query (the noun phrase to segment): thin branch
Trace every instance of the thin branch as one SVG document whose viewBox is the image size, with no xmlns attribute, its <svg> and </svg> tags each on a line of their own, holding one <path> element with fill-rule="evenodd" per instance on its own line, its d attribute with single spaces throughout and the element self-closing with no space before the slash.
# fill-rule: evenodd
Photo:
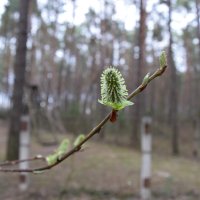
<svg viewBox="0 0 200 200">
<path fill-rule="evenodd" d="M 14 169 L 5 169 L 0 166 L 0 172 L 22 172 L 35 173 L 39 173 L 50 169 L 56 166 L 63 161 L 77 152 L 81 150 L 83 144 L 84 144 L 91 138 L 95 135 L 99 133 L 101 129 L 109 120 L 112 113 L 112 110 L 110 113 L 106 115 L 106 116 L 96 127 L 92 129 L 80 143 L 76 146 L 64 154 L 63 157 L 57 159 L 57 160 L 54 164 L 43 166 L 44 167 L 25 169 L 18 169 L 20 168 Z M 144 82 L 130 94 L 127 98 L 127 100 L 129 100 L 133 98 L 135 96 L 143 91 L 151 81 L 157 77 L 162 75 L 165 71 L 167 67 L 168 66 L 163 66 L 158 69 L 149 77 L 147 81 Z M 29 159 L 26 160 L 29 161 Z M 22 161 L 17 161 L 20 162 Z"/>
<path fill-rule="evenodd" d="M 0 169 L 2 167 L 9 166 L 13 166 L 23 162 L 29 162 L 33 161 L 40 160 L 46 161 L 46 158 L 41 155 L 36 155 L 38 156 L 35 156 L 31 158 L 18 160 L 6 161 L 2 163 L 0 163 Z"/>
</svg>

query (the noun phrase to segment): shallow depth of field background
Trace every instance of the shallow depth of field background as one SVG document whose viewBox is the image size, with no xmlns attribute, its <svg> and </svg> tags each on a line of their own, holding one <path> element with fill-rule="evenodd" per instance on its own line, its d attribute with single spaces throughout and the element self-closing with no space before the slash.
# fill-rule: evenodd
<svg viewBox="0 0 200 200">
<path fill-rule="evenodd" d="M 26 77 L 23 100 L 29 104 L 31 123 L 31 143 L 30 147 L 31 157 L 38 154 L 49 155 L 65 137 L 69 138 L 72 142 L 80 134 L 86 134 L 111 110 L 97 102 L 100 97 L 100 75 L 107 66 L 116 66 L 124 76 L 129 93 L 133 91 L 142 81 L 145 74 L 154 72 L 159 66 L 159 55 L 164 49 L 168 54 L 168 69 L 162 76 L 151 82 L 142 94 L 132 100 L 135 104 L 119 112 L 118 120 L 115 124 L 108 123 L 99 134 L 84 146 L 83 150 L 51 170 L 39 175 L 30 175 L 30 184 L 28 190 L 23 193 L 18 190 L 19 174 L 0 173 L 0 200 L 38 200 L 42 199 L 55 200 L 67 199 L 74 200 L 119 200 L 140 199 L 140 171 L 141 165 L 140 132 L 141 118 L 147 115 L 152 118 L 152 134 L 153 138 L 152 161 L 152 199 L 169 200 L 196 200 L 200 199 L 200 107 L 199 97 L 200 93 L 200 0 L 195 0 L 131 0 L 56 0 L 31 0 L 28 18 L 28 31 Z M 9 128 L 9 118 L 12 111 L 12 97 L 14 85 L 14 64 L 16 51 L 19 14 L 19 0 L 1 0 L 0 13 L 0 159 L 2 163 L 5 159 Z"/>
</svg>

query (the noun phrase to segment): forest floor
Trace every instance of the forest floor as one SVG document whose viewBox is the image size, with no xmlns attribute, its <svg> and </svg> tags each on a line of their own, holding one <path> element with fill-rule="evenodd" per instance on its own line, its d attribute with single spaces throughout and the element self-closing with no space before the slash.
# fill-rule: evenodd
<svg viewBox="0 0 200 200">
<path fill-rule="evenodd" d="M 30 181 L 30 186 L 26 193 L 19 192 L 18 187 L 19 179 L 18 174 L 0 173 L 0 200 L 86 200 L 139 200 L 140 173 L 141 153 L 130 148 L 126 147 L 121 147 L 110 144 L 103 144 L 99 142 L 92 141 L 85 145 L 84 150 L 73 156 L 53 169 L 44 173 L 36 175 L 32 174 L 29 175 Z M 152 200 L 196 200 L 200 199 L 200 162 L 191 158 L 175 157 L 165 154 L 157 154 L 153 153 L 152 180 Z M 39 145 L 33 138 L 31 146 L 31 155 L 41 154 L 46 155 L 52 152 L 57 147 L 53 146 L 46 147 Z M 6 138 L 7 131 L 5 126 L 1 122 L 0 127 L 0 160 L 3 160 L 5 152 Z M 65 136 L 61 135 L 58 137 L 61 139 Z"/>
</svg>

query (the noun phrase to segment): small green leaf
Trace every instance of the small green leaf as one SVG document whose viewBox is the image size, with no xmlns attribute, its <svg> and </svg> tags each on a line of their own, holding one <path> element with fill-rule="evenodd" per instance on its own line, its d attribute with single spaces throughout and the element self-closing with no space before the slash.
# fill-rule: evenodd
<svg viewBox="0 0 200 200">
<path fill-rule="evenodd" d="M 167 57 L 165 52 L 164 50 L 161 54 L 159 59 L 160 63 L 160 68 L 163 68 L 167 66 Z"/>
<path fill-rule="evenodd" d="M 80 134 L 75 140 L 74 142 L 74 146 L 78 146 L 85 138 L 85 135 L 84 134 Z"/>
<path fill-rule="evenodd" d="M 133 105 L 134 103 L 125 99 L 121 102 L 119 103 L 107 102 L 109 101 L 105 102 L 104 102 L 100 100 L 98 100 L 98 102 L 104 105 L 111 107 L 115 110 L 120 110 L 126 107 L 127 106 Z"/>
<path fill-rule="evenodd" d="M 142 84 L 146 85 L 147 83 L 148 85 L 150 74 L 151 73 L 147 73 L 144 78 Z"/>
</svg>

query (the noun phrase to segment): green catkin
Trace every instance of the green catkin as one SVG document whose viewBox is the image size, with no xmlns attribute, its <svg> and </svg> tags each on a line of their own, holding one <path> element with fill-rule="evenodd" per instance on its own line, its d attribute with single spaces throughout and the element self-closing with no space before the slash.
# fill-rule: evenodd
<svg viewBox="0 0 200 200">
<path fill-rule="evenodd" d="M 127 106 L 132 105 L 134 104 L 126 99 L 128 95 L 128 91 L 127 91 L 124 79 L 121 74 L 117 69 L 113 67 L 108 67 L 110 68 L 105 69 L 102 74 L 101 77 L 101 100 L 99 100 L 100 103 L 111 107 L 115 110 L 120 110 Z"/>
</svg>

